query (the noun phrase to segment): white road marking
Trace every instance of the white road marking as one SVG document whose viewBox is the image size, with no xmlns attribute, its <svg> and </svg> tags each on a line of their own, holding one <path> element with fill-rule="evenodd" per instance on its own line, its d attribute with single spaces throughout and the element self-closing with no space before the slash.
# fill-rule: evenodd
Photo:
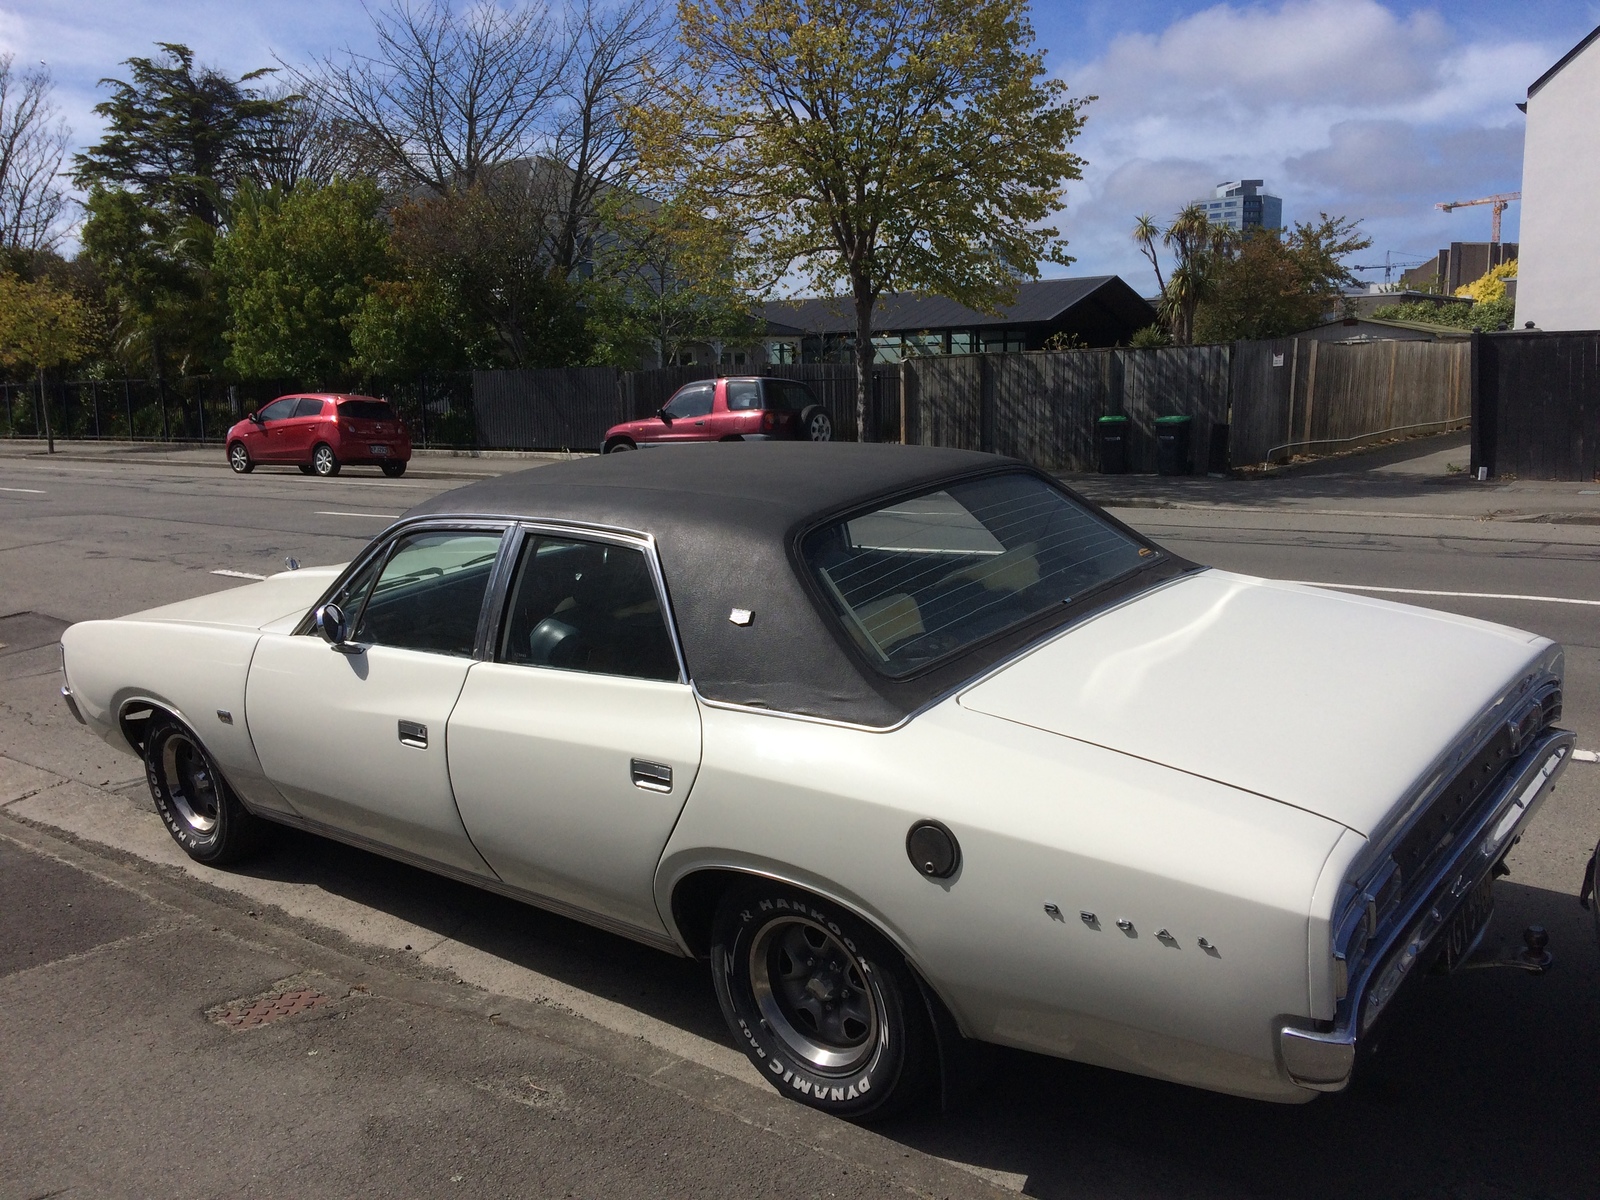
<svg viewBox="0 0 1600 1200">
<path fill-rule="evenodd" d="M 1318 581 L 1284 581 L 1306 586 L 1365 592 L 1455 598 L 1490 599 L 1565 604 L 1600 607 L 1600 600 L 1534 595 L 1431 590 L 1331 583 Z"/>
<path fill-rule="evenodd" d="M 233 578 L 248 579 L 254 581 L 261 581 L 269 578 L 264 575 L 228 569 L 213 569 L 210 574 Z"/>
<path fill-rule="evenodd" d="M 39 489 L 8 487 L 0 487 L 0 492 L 7 492 L 33 494 L 41 495 L 46 494 L 45 490 Z"/>
<path fill-rule="evenodd" d="M 314 515 L 324 515 L 348 517 L 360 517 L 378 519 L 397 519 L 400 514 L 390 514 L 340 511 L 316 510 Z"/>
<path fill-rule="evenodd" d="M 1588 750 L 1578 749 L 1573 751 L 1572 758 L 1576 761 L 1593 763 L 1600 762 L 1600 753 Z"/>
</svg>

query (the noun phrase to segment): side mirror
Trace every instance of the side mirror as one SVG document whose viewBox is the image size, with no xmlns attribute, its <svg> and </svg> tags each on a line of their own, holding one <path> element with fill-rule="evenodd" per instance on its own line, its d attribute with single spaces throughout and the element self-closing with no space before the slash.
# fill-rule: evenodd
<svg viewBox="0 0 1600 1200">
<path fill-rule="evenodd" d="M 330 602 L 318 608 L 314 616 L 314 626 L 318 634 L 335 649 L 345 653 L 354 653 L 359 651 L 359 647 L 354 647 L 349 644 L 350 632 L 349 621 L 338 604 Z"/>
<path fill-rule="evenodd" d="M 259 412 L 253 412 L 249 414 L 248 420 L 257 425 L 264 425 L 264 421 Z"/>
<path fill-rule="evenodd" d="M 673 418 L 666 408 L 663 407 L 657 410 L 656 416 L 665 423 L 670 425 Z"/>
</svg>

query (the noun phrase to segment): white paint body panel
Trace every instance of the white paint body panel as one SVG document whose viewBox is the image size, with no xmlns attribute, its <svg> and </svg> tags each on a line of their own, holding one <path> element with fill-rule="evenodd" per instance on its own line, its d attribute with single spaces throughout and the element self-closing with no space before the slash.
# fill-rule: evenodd
<svg viewBox="0 0 1600 1200">
<path fill-rule="evenodd" d="M 1502 689 L 1552 645 L 1547 639 L 1480 621 L 1329 590 L 1263 580 L 1212 570 L 1191 575 L 1090 620 L 965 693 L 961 706 L 1163 764 L 1305 808 L 1370 836 L 1438 756 Z"/>
<path fill-rule="evenodd" d="M 263 634 L 250 669 L 245 711 L 263 769 L 298 815 L 460 870 L 492 877 L 492 872 L 473 848 L 455 805 L 446 758 L 446 724 L 472 663 L 470 659 L 377 646 L 355 654 L 339 653 L 318 637 Z M 401 744 L 398 729 L 401 720 L 425 725 L 429 735 L 426 749 Z"/>
<path fill-rule="evenodd" d="M 1274 1014 L 1307 1011 L 1307 901 L 1341 828 L 1323 818 L 1193 776 L 970 711 L 948 701 L 894 733 L 872 733 L 754 713 L 706 708 L 705 756 L 693 795 L 667 849 L 657 893 L 664 906 L 677 879 L 701 866 L 740 865 L 790 878 L 863 911 L 901 946 L 972 1036 L 1220 1089 L 1278 1099 L 1306 1098 L 1277 1074 L 1270 1022 Z M 963 866 L 952 881 L 932 881 L 916 872 L 903 848 L 909 826 L 922 817 L 943 820 L 961 842 Z M 1216 958 L 1197 947 L 1202 936 L 1219 948 Z M 1079 911 L 1097 914 L 1099 929 L 1084 924 Z M 1116 928 L 1118 918 L 1133 922 L 1134 937 Z M 1165 927 L 1176 944 L 1155 938 Z"/>
<path fill-rule="evenodd" d="M 448 726 L 450 772 L 458 807 L 478 849 L 506 884 L 658 934 L 666 933 L 652 891 L 660 855 L 696 778 L 701 748 L 700 712 L 688 685 L 517 665 L 481 663 L 472 666 Z M 641 789 L 630 780 L 633 758 L 669 766 L 674 774 L 670 794 Z"/>
</svg>

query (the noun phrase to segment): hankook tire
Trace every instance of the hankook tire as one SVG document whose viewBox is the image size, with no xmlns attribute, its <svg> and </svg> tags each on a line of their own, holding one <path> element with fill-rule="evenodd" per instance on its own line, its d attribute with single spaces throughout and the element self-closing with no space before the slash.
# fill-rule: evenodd
<svg viewBox="0 0 1600 1200">
<path fill-rule="evenodd" d="M 713 928 L 711 963 L 717 996 L 735 1039 L 763 1076 L 784 1095 L 834 1115 L 859 1121 L 885 1118 L 924 1097 L 936 1074 L 936 1053 L 927 1015 L 916 980 L 902 958 L 884 938 L 847 910 L 802 890 L 769 881 L 753 881 L 732 890 L 719 905 Z"/>
<path fill-rule="evenodd" d="M 263 833 L 262 822 L 244 808 L 193 733 L 171 717 L 155 719 L 143 746 L 148 783 L 157 811 L 175 840 L 193 860 L 210 865 L 221 865 L 242 858 L 257 849 Z"/>
</svg>

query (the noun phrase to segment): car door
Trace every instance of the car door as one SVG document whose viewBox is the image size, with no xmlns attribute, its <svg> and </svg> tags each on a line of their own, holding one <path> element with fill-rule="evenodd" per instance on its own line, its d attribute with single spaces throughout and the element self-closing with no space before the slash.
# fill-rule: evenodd
<svg viewBox="0 0 1600 1200">
<path fill-rule="evenodd" d="M 701 728 L 698 708 L 680 662 L 659 577 L 647 542 L 618 535 L 576 533 L 533 528 L 524 531 L 492 660 L 473 664 L 447 729 L 451 781 L 462 818 L 477 848 L 505 883 L 642 931 L 665 932 L 653 898 L 654 871 L 699 769 Z"/>
<path fill-rule="evenodd" d="M 259 431 L 256 444 L 251 446 L 252 457 L 261 462 L 287 462 L 288 429 L 298 405 L 298 397 L 287 397 L 275 400 L 261 409 L 258 415 L 260 419 Z"/>
<path fill-rule="evenodd" d="M 323 422 L 325 401 L 314 397 L 300 397 L 292 417 L 283 423 L 281 434 L 282 460 L 309 464 L 313 447 Z"/>
<path fill-rule="evenodd" d="M 371 556 L 334 595 L 354 629 L 349 644 L 334 647 L 312 632 L 262 636 L 251 664 L 246 691 L 246 722 L 265 773 L 296 813 L 345 833 L 474 874 L 493 875 L 468 838 L 452 794 L 445 750 L 446 724 L 474 661 L 481 618 L 503 536 L 501 527 L 421 527 L 398 534 Z"/>
<path fill-rule="evenodd" d="M 717 403 L 713 410 L 708 427 L 717 439 L 757 436 L 763 434 L 761 381 L 753 379 L 731 379 L 723 381 Z"/>
<path fill-rule="evenodd" d="M 713 409 L 715 381 L 704 381 L 683 386 L 661 410 L 667 419 L 661 432 L 653 439 L 657 443 L 708 440 L 707 424 Z"/>
</svg>

